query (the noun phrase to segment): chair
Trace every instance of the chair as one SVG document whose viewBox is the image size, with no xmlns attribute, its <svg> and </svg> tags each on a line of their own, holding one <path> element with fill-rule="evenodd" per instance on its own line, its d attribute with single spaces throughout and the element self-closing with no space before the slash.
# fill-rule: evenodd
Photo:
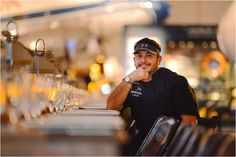
<svg viewBox="0 0 236 157">
<path fill-rule="evenodd" d="M 193 132 L 193 133 L 188 142 L 184 148 L 181 154 L 179 155 L 184 156 L 193 156 L 196 152 L 196 151 L 198 148 L 200 144 L 201 139 L 205 136 L 204 135 L 207 131 L 204 127 L 198 126 Z"/>
<path fill-rule="evenodd" d="M 214 129 L 218 126 L 219 128 L 220 120 L 219 116 L 214 116 L 210 118 L 206 118 L 200 117 L 198 119 L 198 125 L 201 126 L 205 127 L 206 128 L 210 128 Z"/>
<path fill-rule="evenodd" d="M 175 131 L 179 123 L 179 121 L 173 118 L 169 117 L 164 117 L 164 116 L 162 117 L 158 117 L 141 145 L 136 154 L 136 156 L 150 156 L 148 155 L 154 156 L 158 154 L 163 150 L 165 145 L 170 139 L 170 138 Z"/>
<path fill-rule="evenodd" d="M 177 142 L 173 149 L 170 153 L 171 156 L 177 156 L 181 155 L 181 154 L 186 146 L 193 133 L 196 128 L 196 126 L 192 127 L 194 126 L 190 127 L 184 130 L 184 132 L 181 137 L 178 141 L 175 142 Z"/>
<path fill-rule="evenodd" d="M 178 143 L 181 139 L 182 137 L 185 133 L 185 131 L 193 127 L 191 126 L 193 125 L 187 124 L 180 124 L 178 127 L 174 136 L 170 143 L 166 146 L 165 150 L 162 155 L 166 156 L 170 156 L 174 150 Z"/>
<path fill-rule="evenodd" d="M 202 142 L 202 143 L 198 150 L 197 150 L 195 155 L 198 156 L 215 156 L 217 152 L 217 150 L 219 150 L 221 146 L 223 146 L 224 141 L 228 138 L 229 135 L 225 134 L 218 133 L 214 133 L 212 134 L 208 137 L 208 138 L 203 141 Z"/>
<path fill-rule="evenodd" d="M 126 123 L 126 125 L 125 130 L 129 132 L 130 128 L 131 130 L 133 126 L 135 121 L 134 120 L 131 114 L 131 110 L 130 107 L 126 107 L 128 108 L 123 108 L 120 112 L 120 116 L 123 118 Z"/>
<path fill-rule="evenodd" d="M 219 156 L 235 156 L 235 136 L 230 134 L 228 136 L 221 146 L 219 150 L 218 150 L 216 155 Z"/>
</svg>

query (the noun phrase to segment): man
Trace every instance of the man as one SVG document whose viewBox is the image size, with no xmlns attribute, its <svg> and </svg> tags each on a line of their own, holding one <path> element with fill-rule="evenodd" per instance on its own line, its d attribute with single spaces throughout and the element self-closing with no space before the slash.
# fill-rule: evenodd
<svg viewBox="0 0 236 157">
<path fill-rule="evenodd" d="M 182 120 L 182 123 L 196 124 L 198 115 L 198 108 L 196 103 L 194 94 L 192 89 L 189 85 L 185 77 L 179 75 L 165 68 L 159 66 L 161 62 L 162 58 L 160 55 L 161 49 L 160 45 L 156 41 L 147 38 L 143 38 L 136 43 L 134 47 L 134 61 L 136 69 L 123 79 L 121 83 L 115 88 L 108 98 L 107 103 L 107 109 L 111 109 L 120 110 L 125 107 L 131 107 L 131 113 L 136 122 L 137 127 L 143 139 L 153 124 L 157 117 L 162 116 L 169 116 L 177 118 Z"/>
</svg>

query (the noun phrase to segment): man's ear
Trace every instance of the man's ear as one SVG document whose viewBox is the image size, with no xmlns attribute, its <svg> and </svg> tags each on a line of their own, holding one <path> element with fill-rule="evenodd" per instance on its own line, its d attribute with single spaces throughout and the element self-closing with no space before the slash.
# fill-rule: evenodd
<svg viewBox="0 0 236 157">
<path fill-rule="evenodd" d="M 159 56 L 158 59 L 159 64 L 160 64 L 162 60 L 162 56 Z"/>
</svg>

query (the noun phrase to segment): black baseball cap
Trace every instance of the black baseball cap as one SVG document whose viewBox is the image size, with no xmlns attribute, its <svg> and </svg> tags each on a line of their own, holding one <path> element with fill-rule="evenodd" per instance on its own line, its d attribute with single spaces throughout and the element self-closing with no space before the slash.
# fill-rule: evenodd
<svg viewBox="0 0 236 157">
<path fill-rule="evenodd" d="M 147 38 L 144 38 L 140 40 L 135 43 L 134 47 L 134 51 L 133 55 L 134 54 L 139 51 L 144 50 L 149 52 L 153 54 L 159 54 L 161 52 L 161 48 L 159 44 L 155 41 L 151 39 Z"/>
</svg>

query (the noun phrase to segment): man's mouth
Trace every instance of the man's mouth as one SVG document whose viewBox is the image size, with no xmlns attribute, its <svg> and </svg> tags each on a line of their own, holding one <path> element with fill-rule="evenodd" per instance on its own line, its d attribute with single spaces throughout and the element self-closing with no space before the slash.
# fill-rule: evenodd
<svg viewBox="0 0 236 157">
<path fill-rule="evenodd" d="M 151 64 L 147 63 L 143 64 L 140 64 L 139 67 L 142 67 L 143 69 L 147 69 L 146 68 L 151 66 Z"/>
</svg>

